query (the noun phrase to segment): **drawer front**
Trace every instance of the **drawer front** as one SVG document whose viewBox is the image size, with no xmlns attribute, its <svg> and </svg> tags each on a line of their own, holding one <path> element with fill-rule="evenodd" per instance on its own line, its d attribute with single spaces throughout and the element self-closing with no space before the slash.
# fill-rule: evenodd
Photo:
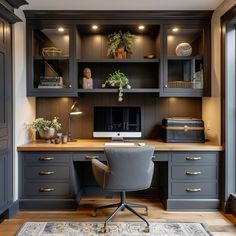
<svg viewBox="0 0 236 236">
<path fill-rule="evenodd" d="M 36 166 L 25 166 L 24 169 L 24 179 L 32 179 L 43 180 L 58 179 L 56 180 L 65 179 L 69 179 L 70 177 L 70 167 L 68 166 L 47 166 L 43 165 L 45 166 L 34 167 Z"/>
<path fill-rule="evenodd" d="M 154 156 L 153 160 L 156 161 L 168 161 L 169 159 L 170 153 L 168 152 L 154 152 Z"/>
<path fill-rule="evenodd" d="M 101 160 L 99 161 L 104 161 L 106 160 L 104 152 L 80 152 L 78 153 L 74 153 L 73 156 L 73 161 L 90 161 L 94 158 Z"/>
<path fill-rule="evenodd" d="M 174 163 L 184 163 L 194 165 L 192 164 L 210 163 L 217 163 L 218 158 L 217 157 L 217 153 L 213 152 L 181 152 L 175 153 L 176 152 L 172 153 L 171 161 Z"/>
<path fill-rule="evenodd" d="M 68 163 L 70 162 L 71 154 L 67 153 L 63 153 L 47 152 L 36 152 L 38 153 L 32 152 L 27 153 L 29 152 L 23 154 L 24 159 L 24 163 L 29 164 L 29 163 L 36 164 L 45 164 L 47 165 L 55 163 Z"/>
<path fill-rule="evenodd" d="M 174 196 L 181 196 L 191 198 L 195 198 L 202 196 L 206 197 L 207 196 L 217 196 L 218 194 L 217 182 L 209 183 L 204 183 L 188 182 L 180 183 L 172 182 L 171 185 L 171 195 Z"/>
<path fill-rule="evenodd" d="M 47 197 L 48 196 L 70 196 L 71 194 L 71 188 L 70 183 L 63 183 L 45 182 L 36 183 L 32 182 L 25 182 L 24 185 L 24 195 L 27 196 L 38 197 L 43 196 Z"/>
<path fill-rule="evenodd" d="M 171 169 L 171 178 L 175 180 L 179 179 L 190 180 L 190 181 L 195 180 L 204 180 L 202 179 L 209 180 L 216 180 L 218 177 L 218 170 L 217 166 L 214 165 L 210 166 L 204 165 L 206 166 L 195 166 L 197 165 L 191 166 L 187 165 L 185 166 L 172 166 Z"/>
</svg>

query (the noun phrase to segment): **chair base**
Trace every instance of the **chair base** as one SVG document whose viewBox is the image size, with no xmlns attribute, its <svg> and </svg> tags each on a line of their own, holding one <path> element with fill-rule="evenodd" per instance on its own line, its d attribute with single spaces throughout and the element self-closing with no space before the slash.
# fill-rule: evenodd
<svg viewBox="0 0 236 236">
<path fill-rule="evenodd" d="M 127 209 L 145 222 L 147 225 L 143 231 L 144 232 L 148 233 L 149 231 L 149 224 L 146 219 L 142 217 L 139 213 L 138 213 L 132 208 L 145 208 L 146 212 L 145 211 L 145 215 L 148 215 L 148 210 L 147 206 L 143 205 L 135 204 L 131 203 L 127 203 L 125 199 L 126 199 L 126 197 L 125 192 L 121 192 L 121 199 L 119 203 L 102 206 L 95 208 L 93 214 L 94 218 L 96 215 L 96 211 L 101 209 L 110 208 L 116 207 L 116 210 L 108 217 L 104 223 L 104 227 L 101 228 L 99 232 L 100 233 L 106 233 L 106 226 L 109 221 L 121 210 L 122 212 L 125 208 Z"/>
</svg>

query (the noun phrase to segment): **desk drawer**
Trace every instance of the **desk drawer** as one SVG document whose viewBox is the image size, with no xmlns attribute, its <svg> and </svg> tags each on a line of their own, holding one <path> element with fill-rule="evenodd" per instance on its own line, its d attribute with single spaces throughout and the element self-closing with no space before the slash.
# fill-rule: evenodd
<svg viewBox="0 0 236 236">
<path fill-rule="evenodd" d="M 36 152 L 38 153 L 32 152 L 25 152 L 24 154 L 23 152 L 24 162 L 24 163 L 29 164 L 29 163 L 36 164 L 44 164 L 48 165 L 52 163 L 68 163 L 70 162 L 71 154 L 65 153 L 46 152 Z"/>
<path fill-rule="evenodd" d="M 171 161 L 174 163 L 184 163 L 193 165 L 197 164 L 208 163 L 217 163 L 217 153 L 213 152 L 178 152 L 173 152 L 172 154 Z"/>
<path fill-rule="evenodd" d="M 171 195 L 174 196 L 183 196 L 189 198 L 197 198 L 201 196 L 203 197 L 210 196 L 216 196 L 218 195 L 218 191 L 217 184 L 216 182 L 209 183 L 209 182 L 204 183 L 188 182 L 183 182 L 179 183 L 173 182 L 171 184 Z"/>
<path fill-rule="evenodd" d="M 192 180 L 216 180 L 218 177 L 218 170 L 217 166 L 213 165 L 209 166 L 205 165 L 206 166 L 199 166 L 195 165 L 193 166 L 188 165 L 184 166 L 172 166 L 171 169 L 171 178 L 175 180 L 179 179 Z"/>
<path fill-rule="evenodd" d="M 42 182 L 38 183 L 32 182 L 25 182 L 24 185 L 24 196 L 41 197 L 41 196 L 45 197 L 52 196 L 60 197 L 64 196 L 67 197 L 71 195 L 71 187 L 70 183 L 64 183 L 46 182 Z"/>
<path fill-rule="evenodd" d="M 70 167 L 68 166 L 42 166 L 38 167 L 34 166 L 25 166 L 24 169 L 24 179 L 33 179 L 42 180 L 59 179 L 57 180 L 64 179 L 69 179 L 70 177 Z"/>
<path fill-rule="evenodd" d="M 106 160 L 104 152 L 81 152 L 77 153 L 74 153 L 73 156 L 73 161 L 91 161 L 91 159 L 96 158 L 100 160 L 100 161 L 104 161 Z"/>
</svg>

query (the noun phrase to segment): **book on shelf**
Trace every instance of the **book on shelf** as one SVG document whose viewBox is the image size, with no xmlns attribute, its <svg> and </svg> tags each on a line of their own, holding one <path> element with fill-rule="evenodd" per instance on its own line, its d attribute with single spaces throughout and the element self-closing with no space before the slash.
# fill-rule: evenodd
<svg viewBox="0 0 236 236">
<path fill-rule="evenodd" d="M 43 89 L 60 89 L 64 87 L 61 85 L 38 85 L 38 88 Z"/>
</svg>

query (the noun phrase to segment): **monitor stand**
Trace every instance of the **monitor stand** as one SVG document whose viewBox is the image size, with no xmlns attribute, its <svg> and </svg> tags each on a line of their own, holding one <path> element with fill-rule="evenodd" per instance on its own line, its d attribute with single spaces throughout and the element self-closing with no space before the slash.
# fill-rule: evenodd
<svg viewBox="0 0 236 236">
<path fill-rule="evenodd" d="M 123 137 L 112 137 L 112 142 L 124 142 L 124 141 Z"/>
</svg>

